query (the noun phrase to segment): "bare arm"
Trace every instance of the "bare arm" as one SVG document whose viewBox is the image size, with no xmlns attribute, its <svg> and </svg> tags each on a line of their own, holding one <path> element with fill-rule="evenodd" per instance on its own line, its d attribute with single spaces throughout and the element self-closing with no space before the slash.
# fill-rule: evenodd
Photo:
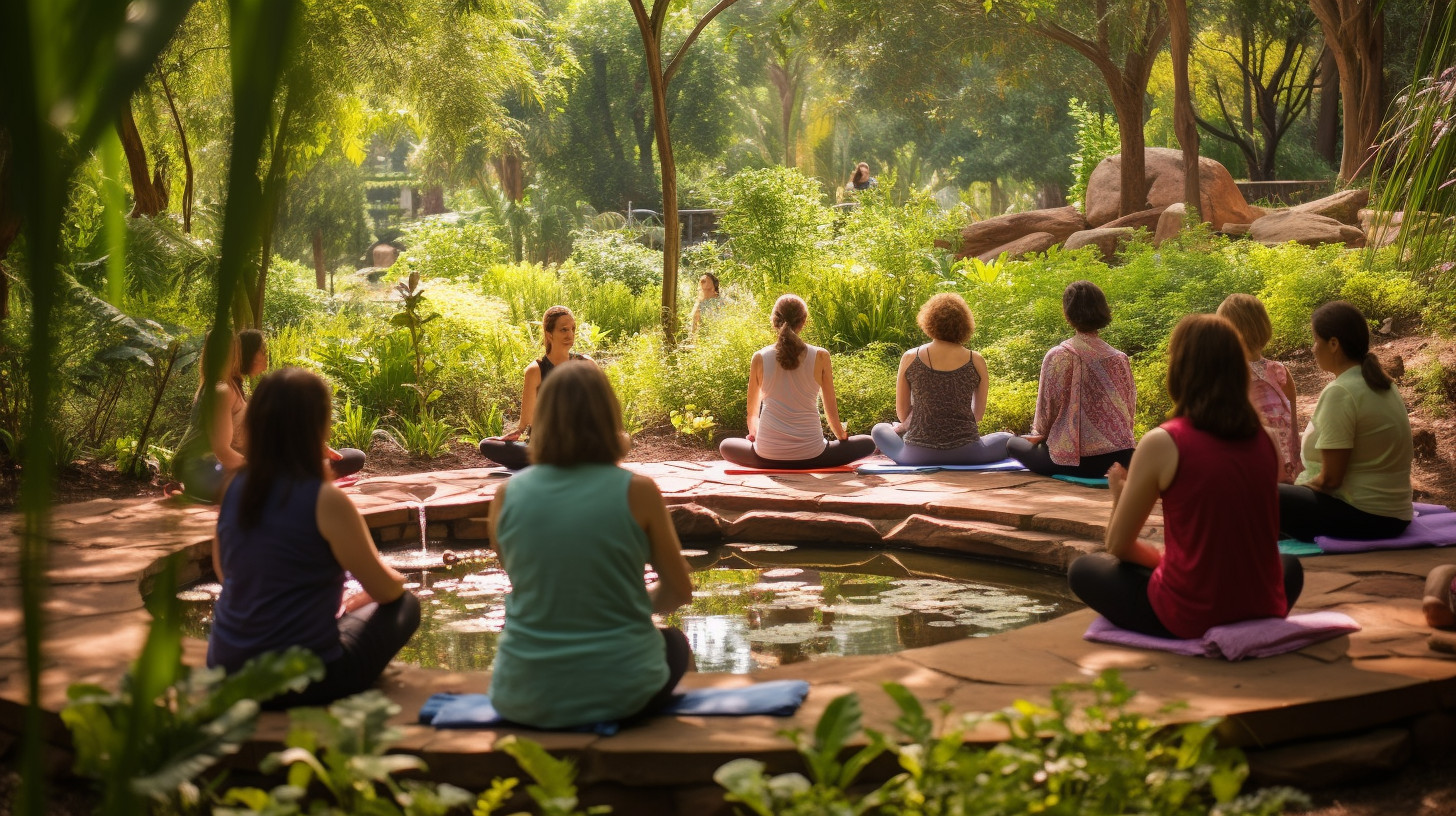
<svg viewBox="0 0 1456 816">
<path fill-rule="evenodd" d="M 654 613 L 669 614 L 691 601 L 693 589 L 689 568 L 681 549 L 681 545 L 662 496 L 654 482 L 649 477 L 634 475 L 631 480 L 628 496 L 629 508 L 634 518 L 647 534 L 650 546 L 651 563 L 658 576 L 659 581 L 648 588 Z"/>
<path fill-rule="evenodd" d="M 225 385 L 220 385 L 214 403 L 213 420 L 209 428 L 209 441 L 212 453 L 227 471 L 239 470 L 246 463 L 245 457 L 232 447 L 235 434 L 232 419 L 233 406 L 240 397 Z"/>
<path fill-rule="evenodd" d="M 1146 434 L 1136 448 L 1129 468 L 1125 470 L 1119 465 L 1114 465 L 1108 476 L 1113 495 L 1114 505 L 1105 540 L 1107 551 L 1120 560 L 1154 568 L 1161 562 L 1161 554 L 1157 548 L 1138 538 L 1161 491 L 1171 483 L 1178 466 L 1178 450 L 1171 437 L 1162 429 L 1154 429 Z"/>
<path fill-rule="evenodd" d="M 534 361 L 525 368 L 520 420 L 515 431 L 501 438 L 511 441 L 519 439 L 523 432 L 531 426 L 533 420 L 534 408 L 541 380 L 540 365 Z"/>
<path fill-rule="evenodd" d="M 826 419 L 836 439 L 843 441 L 848 438 L 848 434 L 839 417 L 833 379 L 832 364 L 827 350 L 825 353 L 816 355 L 816 377 L 820 385 Z"/>
<path fill-rule="evenodd" d="M 755 353 L 752 359 L 747 394 L 747 418 L 748 440 L 753 441 L 756 437 L 761 403 L 764 368 L 760 354 Z"/>
<path fill-rule="evenodd" d="M 1320 473 L 1305 485 L 1319 492 L 1331 493 L 1340 488 L 1348 472 L 1350 462 L 1352 457 L 1353 449 L 1320 449 L 1321 459 L 1321 466 Z"/>
<path fill-rule="evenodd" d="M 503 505 L 507 485 L 502 482 L 496 489 L 488 506 L 487 525 L 487 538 L 491 547 L 499 556 L 501 552 L 496 532 L 500 511 Z"/>
<path fill-rule="evenodd" d="M 975 420 L 979 424 L 983 418 L 985 412 L 989 388 L 989 377 L 984 359 L 978 352 L 972 351 L 971 355 L 973 364 L 979 376 L 979 381 L 973 403 L 973 411 Z"/>
<path fill-rule="evenodd" d="M 316 516 L 319 532 L 327 541 L 337 562 L 357 579 L 369 597 L 381 603 L 388 603 L 398 599 L 404 592 L 404 577 L 381 560 L 363 518 L 347 496 L 341 490 L 326 481 L 320 489 L 316 507 Z"/>
<path fill-rule="evenodd" d="M 906 374 L 908 368 L 915 358 L 917 350 L 912 349 L 903 354 L 898 368 L 896 386 L 896 416 L 901 423 L 908 422 L 913 407 L 910 390 L 907 379 Z"/>
<path fill-rule="evenodd" d="M 1286 370 L 1282 385 L 1282 389 L 1289 402 L 1291 413 L 1291 420 L 1292 426 L 1298 433 L 1299 425 L 1299 418 L 1296 387 L 1293 379 Z M 1280 447 L 1277 443 L 1275 447 Z"/>
</svg>

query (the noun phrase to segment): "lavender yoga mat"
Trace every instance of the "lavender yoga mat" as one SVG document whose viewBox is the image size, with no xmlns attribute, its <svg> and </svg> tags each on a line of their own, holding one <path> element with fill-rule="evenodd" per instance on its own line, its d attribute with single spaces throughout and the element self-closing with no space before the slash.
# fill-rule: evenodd
<svg viewBox="0 0 1456 816">
<path fill-rule="evenodd" d="M 1401 535 L 1393 538 L 1372 540 L 1353 540 L 1322 536 L 1316 537 L 1316 542 L 1324 553 L 1353 553 L 1384 550 L 1450 546 L 1456 543 L 1456 512 L 1440 505 L 1415 504 L 1415 517 Z"/>
<path fill-rule="evenodd" d="M 1285 654 L 1362 628 L 1350 617 L 1339 612 L 1321 611 L 1282 618 L 1265 618 L 1214 627 L 1208 630 L 1202 638 L 1188 639 L 1161 638 L 1121 629 L 1100 616 L 1089 627 L 1083 638 L 1090 641 L 1164 651 L 1180 655 L 1222 658 L 1231 661 Z"/>
</svg>

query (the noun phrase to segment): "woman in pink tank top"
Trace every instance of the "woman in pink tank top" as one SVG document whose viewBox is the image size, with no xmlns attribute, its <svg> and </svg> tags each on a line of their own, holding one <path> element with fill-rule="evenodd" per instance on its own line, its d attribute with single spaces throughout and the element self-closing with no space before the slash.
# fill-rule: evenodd
<svg viewBox="0 0 1456 816">
<path fill-rule="evenodd" d="M 1116 465 L 1108 474 L 1115 503 L 1106 536 L 1107 552 L 1078 557 L 1069 570 L 1069 584 L 1078 597 L 1118 627 L 1160 637 L 1198 638 L 1210 627 L 1252 619 L 1286 616 L 1303 588 L 1303 573 L 1298 559 L 1279 554 L 1278 454 L 1247 397 L 1249 373 L 1240 338 L 1228 320 L 1212 315 L 1189 315 L 1175 329 L 1170 342 L 1168 388 L 1174 404 L 1173 418 L 1142 437 L 1128 470 Z M 1164 548 L 1137 538 L 1159 498 L 1164 518 Z"/>
</svg>

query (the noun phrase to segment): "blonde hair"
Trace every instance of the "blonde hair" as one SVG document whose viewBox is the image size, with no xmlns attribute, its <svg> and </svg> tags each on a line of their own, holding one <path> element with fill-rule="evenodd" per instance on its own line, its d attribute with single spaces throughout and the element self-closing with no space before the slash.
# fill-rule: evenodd
<svg viewBox="0 0 1456 816">
<path fill-rule="evenodd" d="M 574 360 L 559 365 L 541 385 L 528 452 L 531 463 L 570 466 L 585 463 L 616 464 L 627 454 L 628 444 L 623 427 L 621 405 L 606 376 L 596 364 L 588 360 Z"/>
<path fill-rule="evenodd" d="M 1272 325 L 1265 307 L 1257 297 L 1242 293 L 1236 293 L 1228 296 L 1217 308 L 1217 315 L 1231 322 L 1240 336 L 1246 351 L 1255 354 L 1261 354 L 1272 338 Z"/>
<path fill-rule="evenodd" d="M 799 337 L 798 332 L 802 330 L 808 316 L 806 303 L 798 295 L 786 294 L 779 297 L 774 306 L 771 318 L 771 324 L 778 336 L 775 346 L 775 359 L 783 370 L 793 370 L 797 368 L 808 345 Z"/>
</svg>

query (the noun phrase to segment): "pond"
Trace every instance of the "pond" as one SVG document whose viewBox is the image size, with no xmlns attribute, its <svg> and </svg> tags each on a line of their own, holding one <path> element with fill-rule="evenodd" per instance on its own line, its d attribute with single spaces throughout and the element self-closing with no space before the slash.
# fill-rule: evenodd
<svg viewBox="0 0 1456 816">
<path fill-rule="evenodd" d="M 680 627 L 691 642 L 699 672 L 747 673 L 760 668 L 841 655 L 879 655 L 969 637 L 982 637 L 1054 618 L 1082 607 L 1067 591 L 1062 575 L 974 559 L 903 550 L 766 544 L 729 544 L 709 549 L 685 550 L 696 587 L 691 605 L 659 621 Z M 511 585 L 490 551 L 412 550 L 386 552 L 384 558 L 409 578 L 409 588 L 421 598 L 423 613 L 420 630 L 400 654 L 400 660 L 422 666 L 460 670 L 489 669 L 504 625 L 504 599 Z M 178 592 L 187 607 L 188 634 L 206 638 L 212 605 L 220 586 L 204 580 Z"/>
</svg>

